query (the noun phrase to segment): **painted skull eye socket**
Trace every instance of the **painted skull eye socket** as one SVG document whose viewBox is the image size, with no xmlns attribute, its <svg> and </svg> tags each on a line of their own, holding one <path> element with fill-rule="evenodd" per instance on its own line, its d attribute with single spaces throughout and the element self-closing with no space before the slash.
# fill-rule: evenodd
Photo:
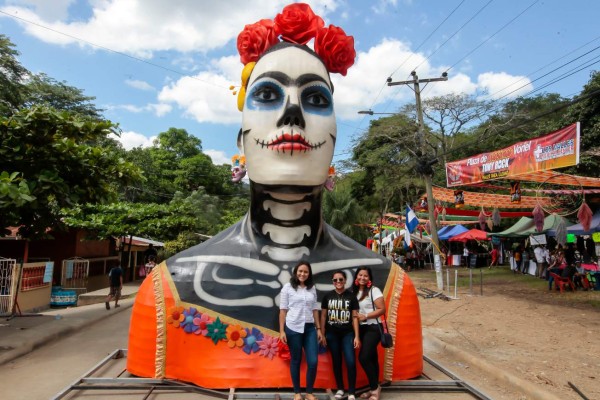
<svg viewBox="0 0 600 400">
<path fill-rule="evenodd" d="M 268 81 L 257 83 L 252 89 L 248 100 L 251 106 L 258 107 L 275 107 L 280 105 L 283 101 L 284 95 L 282 90 L 276 83 Z"/>
<path fill-rule="evenodd" d="M 302 104 L 304 109 L 310 112 L 311 111 L 316 112 L 322 114 L 329 114 L 333 109 L 331 93 L 325 88 L 320 86 L 313 86 L 304 90 L 302 94 Z"/>
</svg>

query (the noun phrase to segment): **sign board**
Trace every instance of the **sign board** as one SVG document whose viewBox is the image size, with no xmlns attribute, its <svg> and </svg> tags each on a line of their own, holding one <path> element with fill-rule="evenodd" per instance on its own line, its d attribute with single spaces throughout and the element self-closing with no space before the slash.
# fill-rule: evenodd
<svg viewBox="0 0 600 400">
<path fill-rule="evenodd" d="M 54 262 L 46 262 L 45 270 L 43 278 L 43 283 L 52 283 L 53 271 Z"/>
<path fill-rule="evenodd" d="M 470 255 L 469 256 L 469 268 L 476 268 L 477 264 L 477 256 L 476 254 L 472 254 Z"/>
<path fill-rule="evenodd" d="M 541 234 L 539 235 L 531 235 L 530 238 L 530 244 L 533 246 L 546 245 L 547 243 L 546 236 L 545 234 Z"/>
<path fill-rule="evenodd" d="M 516 143 L 509 147 L 491 152 L 483 153 L 461 160 L 446 163 L 447 188 L 478 183 L 498 179 L 510 179 L 525 174 L 577 165 L 579 161 L 580 137 L 580 126 L 578 122 L 544 136 Z"/>
</svg>

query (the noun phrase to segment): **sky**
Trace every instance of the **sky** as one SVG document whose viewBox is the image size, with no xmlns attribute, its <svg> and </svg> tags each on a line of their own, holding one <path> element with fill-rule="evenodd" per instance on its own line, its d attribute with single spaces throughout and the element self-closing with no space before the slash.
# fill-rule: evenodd
<svg viewBox="0 0 600 400">
<path fill-rule="evenodd" d="M 119 139 L 126 148 L 152 145 L 153 138 L 172 127 L 184 129 L 201 139 L 203 151 L 217 164 L 228 163 L 237 152 L 236 139 L 242 118 L 229 86 L 239 85 L 242 67 L 236 47 L 236 38 L 244 26 L 265 18 L 271 19 L 292 1 L 268 0 L 0 0 L 0 33 L 8 36 L 20 53 L 19 60 L 32 73 L 42 73 L 83 90 L 85 95 L 96 97 L 95 105 L 104 110 L 104 117 L 119 124 L 122 133 Z M 498 101 L 550 92 L 570 98 L 579 93 L 600 61 L 600 32 L 597 21 L 600 5 L 596 0 L 364 0 L 317 0 L 306 1 L 325 22 L 340 27 L 354 37 L 357 59 L 346 75 L 332 74 L 338 133 L 334 162 L 349 158 L 355 140 L 369 127 L 369 120 L 383 115 L 364 116 L 357 111 L 372 109 L 375 113 L 393 113 L 416 100 L 410 86 L 386 86 L 386 78 L 398 81 L 408 80 L 413 69 L 420 78 L 437 78 L 447 71 L 449 80 L 420 87 L 424 98 L 452 93 L 475 95 L 482 99 Z"/>
</svg>

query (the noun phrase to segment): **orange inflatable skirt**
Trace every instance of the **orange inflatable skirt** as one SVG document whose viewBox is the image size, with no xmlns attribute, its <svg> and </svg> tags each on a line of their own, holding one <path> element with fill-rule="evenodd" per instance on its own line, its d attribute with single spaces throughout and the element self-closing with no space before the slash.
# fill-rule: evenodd
<svg viewBox="0 0 600 400">
<path fill-rule="evenodd" d="M 175 379 L 190 382 L 202 387 L 217 389 L 240 388 L 283 388 L 292 387 L 289 369 L 289 354 L 278 340 L 278 332 L 258 326 L 251 326 L 190 304 L 181 302 L 164 261 L 144 281 L 134 303 L 130 328 L 127 361 L 127 370 L 134 375 L 142 377 Z M 423 365 L 422 335 L 419 305 L 415 289 L 410 279 L 401 268 L 393 263 L 384 291 L 387 308 L 386 316 L 390 333 L 394 336 L 394 347 L 389 349 L 379 348 L 381 379 L 390 381 L 414 378 L 421 374 Z M 319 354 L 316 388 L 331 388 L 334 379 L 329 352 Z M 366 386 L 367 380 L 359 365 L 357 369 L 357 387 Z"/>
</svg>

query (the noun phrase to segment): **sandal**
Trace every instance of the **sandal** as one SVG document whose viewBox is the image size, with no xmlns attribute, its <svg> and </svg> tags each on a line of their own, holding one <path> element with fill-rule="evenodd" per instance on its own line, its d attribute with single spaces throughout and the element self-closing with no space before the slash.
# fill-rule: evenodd
<svg viewBox="0 0 600 400">
<path fill-rule="evenodd" d="M 371 395 L 369 398 L 369 400 L 379 400 L 380 395 L 381 391 L 381 386 L 378 386 L 377 390 L 371 391 Z"/>
<path fill-rule="evenodd" d="M 359 395 L 361 396 L 358 396 L 362 399 L 369 399 L 371 395 L 371 391 L 367 390 L 369 391 L 367 391 Z"/>
<path fill-rule="evenodd" d="M 299 393 L 295 393 L 293 399 L 294 400 L 303 400 L 302 397 L 303 396 Z"/>
<path fill-rule="evenodd" d="M 343 398 L 344 396 L 344 392 L 343 390 L 339 390 L 335 393 L 334 398 L 338 400 L 339 400 Z"/>
<path fill-rule="evenodd" d="M 305 398 L 305 400 L 317 400 L 317 398 L 311 393 L 306 393 Z"/>
</svg>

